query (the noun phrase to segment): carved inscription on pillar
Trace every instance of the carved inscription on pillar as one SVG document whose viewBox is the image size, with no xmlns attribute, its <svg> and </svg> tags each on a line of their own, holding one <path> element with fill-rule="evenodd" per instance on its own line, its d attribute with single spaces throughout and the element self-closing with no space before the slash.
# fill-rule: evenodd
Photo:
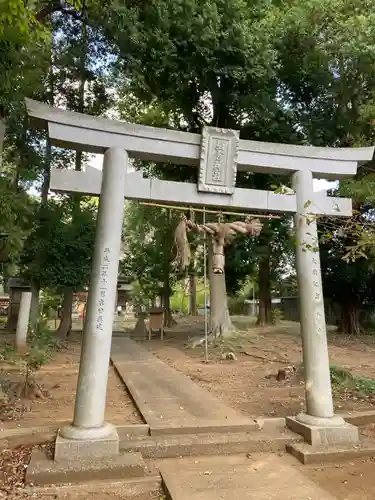
<svg viewBox="0 0 375 500">
<path fill-rule="evenodd" d="M 100 285 L 99 298 L 96 317 L 96 330 L 103 331 L 103 318 L 105 301 L 107 294 L 108 288 L 107 290 L 108 276 L 108 270 L 110 262 L 110 249 L 105 247 L 104 252 L 104 256 L 101 263 L 100 270 Z"/>
<path fill-rule="evenodd" d="M 320 302 L 322 298 L 321 282 L 320 269 L 320 264 L 319 259 L 317 256 L 313 256 L 312 261 L 312 270 L 313 280 L 312 285 L 313 283 L 314 294 L 313 296 L 314 302 Z"/>
<path fill-rule="evenodd" d="M 205 127 L 202 132 L 201 152 L 198 191 L 229 194 L 233 194 L 236 182 L 237 164 L 237 158 L 239 138 L 238 131 L 209 127 Z"/>
<path fill-rule="evenodd" d="M 322 291 L 321 277 L 320 264 L 320 260 L 317 252 L 312 258 L 312 271 L 311 269 L 313 279 L 312 283 L 313 287 L 313 297 L 315 308 L 315 316 L 314 321 L 316 334 L 320 335 L 324 332 L 325 334 L 325 322 L 324 307 Z"/>
</svg>

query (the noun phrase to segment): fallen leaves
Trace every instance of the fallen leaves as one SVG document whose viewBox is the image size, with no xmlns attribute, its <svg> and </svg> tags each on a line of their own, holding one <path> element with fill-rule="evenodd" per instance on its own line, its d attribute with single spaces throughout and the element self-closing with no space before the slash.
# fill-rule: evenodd
<svg viewBox="0 0 375 500">
<path fill-rule="evenodd" d="M 29 462 L 32 450 L 32 447 L 28 446 L 23 446 L 13 449 L 7 448 L 0 451 L 0 495 L 9 498 L 9 495 L 14 494 L 19 490 L 24 488 L 25 473 Z"/>
</svg>

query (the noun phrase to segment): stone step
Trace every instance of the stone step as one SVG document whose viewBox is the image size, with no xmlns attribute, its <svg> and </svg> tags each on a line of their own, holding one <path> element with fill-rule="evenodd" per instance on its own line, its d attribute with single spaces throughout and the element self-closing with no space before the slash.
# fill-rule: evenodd
<svg viewBox="0 0 375 500">
<path fill-rule="evenodd" d="M 358 443 L 360 444 L 344 443 L 339 445 L 319 446 L 313 446 L 307 443 L 303 442 L 288 443 L 286 446 L 286 451 L 292 455 L 304 464 L 321 464 L 325 463 L 357 459 L 358 458 L 366 458 L 375 456 L 375 442 L 363 439 Z"/>
<path fill-rule="evenodd" d="M 286 456 L 281 457 L 274 455 L 260 455 L 248 458 L 239 456 L 230 456 L 196 457 L 195 459 L 167 460 L 160 465 L 160 471 L 163 481 L 163 485 L 170 500 L 274 500 L 278 499 L 287 500 L 300 500 L 304 499 L 317 500 L 335 500 L 334 497 L 314 483 L 289 463 Z"/>
<path fill-rule="evenodd" d="M 53 460 L 40 450 L 33 450 L 30 462 L 27 469 L 25 481 L 27 485 L 46 485 L 87 482 L 93 480 L 104 480 L 141 477 L 147 475 L 147 467 L 140 453 L 124 453 L 111 457 L 89 460 L 64 460 L 57 462 Z"/>
<path fill-rule="evenodd" d="M 192 421 L 189 423 L 184 422 L 182 425 L 175 424 L 167 425 L 160 423 L 151 423 L 149 427 L 151 436 L 181 435 L 185 434 L 189 435 L 196 434 L 222 434 L 226 435 L 232 433 L 236 434 L 241 433 L 249 433 L 258 431 L 259 429 L 258 425 L 254 422 L 242 421 L 229 423 L 218 423 L 217 421 L 203 420 Z"/>
<path fill-rule="evenodd" d="M 196 384 L 188 377 L 175 370 L 157 358 L 149 351 L 130 339 L 124 338 L 113 338 L 112 343 L 111 361 L 119 377 L 127 388 L 144 421 L 150 426 L 150 435 L 210 433 L 247 432 L 257 428 L 257 424 L 253 419 L 243 415 L 216 398 L 212 394 Z"/>
<path fill-rule="evenodd" d="M 140 452 L 144 458 L 168 458 L 194 456 L 227 455 L 242 453 L 285 451 L 286 445 L 302 441 L 301 437 L 289 431 L 270 433 L 258 430 L 258 432 L 243 433 L 215 434 L 189 434 L 177 435 L 140 437 L 135 439 L 123 439 L 120 434 L 120 450 L 123 452 Z"/>
<path fill-rule="evenodd" d="M 96 498 L 96 494 L 100 499 L 102 494 L 109 498 L 120 498 L 124 500 L 134 500 L 157 499 L 161 498 L 161 476 L 159 474 L 146 477 L 124 480 L 107 480 L 84 482 L 84 483 L 56 485 L 50 486 L 29 486 L 21 490 L 31 498 L 38 498 L 43 499 L 43 497 L 65 499 L 66 498 L 78 498 L 82 499 L 82 495 L 86 498 Z"/>
</svg>

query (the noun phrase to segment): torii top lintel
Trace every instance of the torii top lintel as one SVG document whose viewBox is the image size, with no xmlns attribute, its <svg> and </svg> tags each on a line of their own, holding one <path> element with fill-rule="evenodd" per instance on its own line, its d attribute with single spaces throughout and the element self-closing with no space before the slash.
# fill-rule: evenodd
<svg viewBox="0 0 375 500">
<path fill-rule="evenodd" d="M 202 135 L 117 121 L 78 113 L 52 107 L 34 100 L 26 99 L 28 114 L 38 126 L 47 127 L 50 139 L 54 145 L 95 153 L 103 153 L 107 149 L 113 147 L 123 147 L 131 157 L 159 162 L 167 161 L 178 164 L 203 166 L 205 149 L 212 147 L 222 156 L 230 156 L 235 169 L 247 171 L 288 175 L 296 171 L 307 169 L 311 171 L 314 177 L 334 180 L 354 175 L 358 165 L 370 161 L 374 154 L 374 147 L 356 148 L 326 148 L 261 142 L 238 139 L 238 132 L 220 129 L 205 128 Z M 212 179 L 214 165 L 206 165 Z M 219 184 L 212 191 L 221 191 L 220 182 L 211 184 Z M 200 179 L 204 191 L 205 180 Z M 235 171 L 231 180 L 235 183 Z M 220 149 L 224 143 L 226 148 Z"/>
</svg>

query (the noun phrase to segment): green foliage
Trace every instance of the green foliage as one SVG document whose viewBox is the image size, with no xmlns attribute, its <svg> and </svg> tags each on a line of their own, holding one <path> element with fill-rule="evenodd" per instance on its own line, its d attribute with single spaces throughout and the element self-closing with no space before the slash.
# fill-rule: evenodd
<svg viewBox="0 0 375 500">
<path fill-rule="evenodd" d="M 26 241 L 21 260 L 21 272 L 25 278 L 38 284 L 43 288 L 71 288 L 76 291 L 81 290 L 88 284 L 90 274 L 92 253 L 95 231 L 95 211 L 90 207 L 83 207 L 77 212 L 74 203 L 68 200 L 57 201 L 51 199 L 42 210 L 41 220 L 36 222 L 32 232 Z"/>
<path fill-rule="evenodd" d="M 40 317 L 36 328 L 34 331 L 30 330 L 28 336 L 28 345 L 26 353 L 18 353 L 15 349 L 14 345 L 8 344 L 2 344 L 0 350 L 0 359 L 10 363 L 16 364 L 27 379 L 31 373 L 36 372 L 40 367 L 49 362 L 53 353 L 58 347 L 58 342 L 53 337 L 51 330 L 49 330 L 46 317 Z"/>
<path fill-rule="evenodd" d="M 362 119 L 361 106 L 373 101 L 374 68 L 372 64 L 375 40 L 374 21 L 374 2 L 370 0 L 366 6 L 366 14 L 363 10 L 363 4 L 358 0 L 309 0 L 305 2 L 286 3 L 280 10 L 277 45 L 280 63 L 279 75 L 283 83 L 282 98 L 295 108 L 298 114 L 300 125 L 307 135 L 309 142 L 318 145 L 338 145 L 345 146 L 357 144 L 365 137 L 374 133 L 368 121 Z"/>
<path fill-rule="evenodd" d="M 173 281 L 175 275 L 172 272 L 172 262 L 174 258 L 174 230 L 177 224 L 178 216 L 175 211 L 156 207 L 151 207 L 131 202 L 126 205 L 125 216 L 125 228 L 127 251 L 121 266 L 124 274 L 133 276 L 137 281 L 144 297 L 154 298 L 160 295 L 166 276 Z"/>
<path fill-rule="evenodd" d="M 127 120 L 197 132 L 203 124 L 240 129 L 242 138 L 276 142 L 341 146 L 374 144 L 375 90 L 375 0 L 367 0 L 365 8 L 361 0 L 315 0 L 280 2 L 240 0 L 191 0 L 171 2 L 167 0 L 119 3 L 109 0 L 104 5 L 94 1 L 53 2 L 9 0 L 0 4 L 0 117 L 5 116 L 7 124 L 7 139 L 0 181 L 0 233 L 8 234 L 12 260 L 16 263 L 26 237 L 26 244 L 21 263 L 23 274 L 44 286 L 79 288 L 87 283 L 93 230 L 93 214 L 83 208 L 83 216 L 76 216 L 66 202 L 53 202 L 31 223 L 36 208 L 26 189 L 45 178 L 50 166 L 73 167 L 73 154 L 58 150 L 46 155 L 45 134 L 30 132 L 24 111 L 23 97 L 35 97 L 96 115 L 103 114 L 113 103 L 113 95 L 120 96 L 115 111 Z M 171 219 L 166 211 L 129 205 L 126 238 L 128 250 L 122 269 L 137 279 L 141 296 L 155 297 L 167 275 L 176 277 L 173 268 L 173 228 L 179 216 L 172 213 Z M 272 283 L 279 281 L 294 264 L 289 220 L 285 218 L 267 223 L 259 239 L 237 237 L 226 251 L 227 290 L 233 295 L 257 272 L 261 263 L 269 259 Z M 361 259 L 348 266 L 341 260 L 349 250 L 337 247 L 333 237 L 323 247 L 324 283 L 326 294 L 337 297 L 349 291 L 358 304 L 371 304 L 374 237 L 369 217 L 365 232 L 362 225 L 348 244 Z M 372 201 L 374 175 L 361 169 L 358 177 L 340 184 L 340 193 L 352 196 L 361 205 Z M 143 169 L 167 179 L 196 181 L 196 169 L 184 166 L 137 163 Z M 265 189 L 282 181 L 276 176 L 239 172 L 237 186 Z M 113 61 L 118 71 L 116 77 L 111 71 Z M 370 256 L 365 264 L 363 255 Z"/>
<path fill-rule="evenodd" d="M 6 259 L 15 262 L 19 255 L 23 245 L 23 241 L 31 227 L 32 219 L 35 214 L 37 204 L 22 188 L 15 192 L 11 179 L 4 174 L 2 177 L 0 174 L 0 233 L 4 239 L 3 244 L 6 251 Z"/>
<path fill-rule="evenodd" d="M 132 287 L 133 287 L 130 295 L 131 297 L 131 301 L 134 306 L 145 305 L 143 306 L 148 306 L 149 301 L 149 297 L 147 295 L 147 291 L 145 292 L 140 284 L 138 280 L 137 280 L 132 283 Z"/>
<path fill-rule="evenodd" d="M 166 0 L 153 0 L 119 8 L 113 3 L 102 18 L 106 35 L 115 42 L 126 64 L 119 64 L 125 75 L 129 78 L 132 91 L 143 100 L 151 100 L 155 96 L 172 110 L 180 110 L 191 127 L 196 128 L 203 118 L 210 121 L 208 105 L 203 102 L 206 92 L 214 92 L 214 125 L 222 121 L 221 113 L 240 102 L 249 105 L 256 102 L 255 94 L 261 97 L 263 88 L 274 75 L 275 52 L 272 46 L 272 22 L 269 4 L 261 0 L 254 2 L 242 0 L 231 0 L 170 2 Z"/>
<path fill-rule="evenodd" d="M 37 34 L 40 36 L 47 29 L 39 22 L 40 12 L 45 6 L 47 2 L 36 0 L 30 2 L 26 2 L 23 0 L 9 0 L 0 2 L 0 37 L 7 39 L 11 33 L 14 38 L 16 35 L 25 37 L 25 38 L 33 36 L 32 32 L 42 32 Z M 68 6 L 78 10 L 82 8 L 82 0 L 69 0 L 64 3 Z M 55 3 L 57 8 L 60 4 Z"/>
<path fill-rule="evenodd" d="M 18 33 L 26 35 L 29 29 L 35 27 L 36 21 L 34 14 L 22 0 L 9 0 L 6 2 L 1 2 L 0 17 L 0 36 L 6 35 L 10 27 L 17 29 Z"/>
<path fill-rule="evenodd" d="M 50 46 L 51 34 L 48 29 L 38 23 L 35 17 L 35 12 L 32 7 L 22 0 L 8 0 L 0 2 L 0 65 L 2 69 L 0 76 L 0 117 L 7 118 L 7 138 L 10 145 L 16 144 L 20 149 L 25 149 L 25 145 L 22 146 L 22 140 L 26 143 L 25 113 L 23 100 L 25 96 L 31 97 L 40 95 L 43 88 L 43 79 L 48 67 L 48 51 Z"/>
<path fill-rule="evenodd" d="M 14 358 L 15 352 L 15 350 L 14 345 L 10 344 L 1 344 L 0 347 L 0 361 L 12 362 Z"/>
<path fill-rule="evenodd" d="M 366 236 L 366 230 L 362 230 L 363 221 L 372 221 L 372 203 L 366 202 L 361 205 L 356 203 L 359 209 L 347 223 L 338 221 L 327 225 L 324 220 L 318 224 L 321 238 L 320 251 L 324 295 L 340 307 L 342 316 L 341 329 L 349 333 L 360 334 L 364 327 L 363 322 L 373 309 L 375 293 L 375 267 L 374 254 L 364 252 L 368 243 Z M 360 244 L 363 243 L 363 251 Z"/>
<path fill-rule="evenodd" d="M 26 363 L 27 361 L 28 370 L 36 371 L 50 360 L 54 350 L 58 347 L 58 342 L 54 340 L 52 331 L 48 328 L 48 318 L 45 316 L 40 317 L 35 330 L 31 330 L 29 334 L 28 341 L 29 350 L 25 357 Z"/>
<path fill-rule="evenodd" d="M 61 304 L 61 293 L 57 290 L 52 289 L 48 288 L 44 288 L 41 293 L 39 299 L 40 309 L 46 317 L 51 317 L 52 312 L 57 311 L 58 306 Z"/>
<path fill-rule="evenodd" d="M 228 300 L 228 305 L 229 313 L 232 315 L 246 315 L 248 306 L 245 302 L 245 297 L 241 296 L 236 296 L 234 297 L 229 297 Z"/>
<path fill-rule="evenodd" d="M 180 312 L 183 314 L 189 314 L 189 292 L 186 287 L 183 286 L 184 282 L 180 282 L 175 285 L 171 298 L 170 302 L 172 311 Z M 204 308 L 205 300 L 205 296 L 203 280 L 197 280 L 197 284 L 196 299 L 197 309 L 201 309 Z M 207 288 L 206 292 L 207 302 L 209 302 L 209 287 L 207 283 Z"/>
<path fill-rule="evenodd" d="M 331 380 L 334 389 L 338 392 L 349 392 L 356 396 L 360 398 L 365 398 L 375 393 L 375 380 L 364 377 L 359 376 L 355 376 L 348 371 L 344 369 L 332 365 L 330 366 Z"/>
<path fill-rule="evenodd" d="M 109 48 L 100 31 L 93 27 L 71 17 L 67 17 L 60 13 L 56 13 L 53 18 L 53 31 L 59 35 L 54 40 L 52 57 L 54 66 L 51 77 L 53 88 L 57 100 L 65 103 L 68 109 L 91 115 L 103 115 L 108 108 L 114 104 L 109 87 L 111 83 L 109 80 L 112 61 L 108 54 Z"/>
</svg>

